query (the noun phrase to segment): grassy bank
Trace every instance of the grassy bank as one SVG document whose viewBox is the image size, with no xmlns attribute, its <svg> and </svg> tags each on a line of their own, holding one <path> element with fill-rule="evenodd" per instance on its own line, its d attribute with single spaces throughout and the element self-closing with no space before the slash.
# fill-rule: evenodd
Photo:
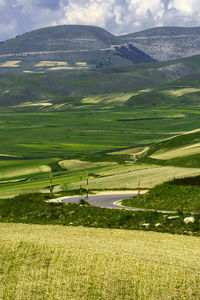
<svg viewBox="0 0 200 300">
<path fill-rule="evenodd" d="M 187 211 L 200 212 L 200 176 L 195 177 L 179 179 L 176 179 L 172 181 L 161 184 L 157 186 L 150 190 L 147 194 L 135 197 L 133 199 L 127 200 L 122 201 L 122 204 L 127 206 L 134 207 L 147 208 L 159 210 Z"/>
<path fill-rule="evenodd" d="M 141 212 L 122 210 L 118 210 L 94 207 L 89 205 L 66 204 L 58 203 L 48 203 L 49 195 L 39 194 L 30 194 L 28 195 L 23 195 L 10 199 L 6 199 L 0 200 L 0 222 L 8 222 L 34 224 L 38 224 L 45 225 L 49 224 L 58 225 L 66 225 L 90 227 L 101 228 L 126 229 L 137 230 L 143 230 L 174 233 L 183 234 L 190 234 L 199 235 L 200 221 L 200 215 L 195 216 L 195 219 L 193 223 L 186 224 L 183 220 L 191 214 L 177 214 L 175 218 L 173 214 L 168 214 L 164 215 L 157 212 Z"/>
</svg>

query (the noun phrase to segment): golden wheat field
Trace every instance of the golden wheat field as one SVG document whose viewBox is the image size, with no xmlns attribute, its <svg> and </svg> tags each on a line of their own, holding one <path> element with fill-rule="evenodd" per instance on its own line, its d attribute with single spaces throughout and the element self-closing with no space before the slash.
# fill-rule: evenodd
<svg viewBox="0 0 200 300">
<path fill-rule="evenodd" d="M 104 299 L 108 300 L 141 299 L 200 299 L 200 239 L 195 237 L 171 235 L 152 232 L 133 231 L 102 229 L 89 229 L 80 227 L 48 226 L 0 223 L 0 299 L 35 299 L 61 300 L 76 299 Z"/>
</svg>

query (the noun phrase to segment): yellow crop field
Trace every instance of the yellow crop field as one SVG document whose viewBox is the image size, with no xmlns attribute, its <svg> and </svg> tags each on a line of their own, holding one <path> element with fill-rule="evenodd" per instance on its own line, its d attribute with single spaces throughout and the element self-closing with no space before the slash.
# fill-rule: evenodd
<svg viewBox="0 0 200 300">
<path fill-rule="evenodd" d="M 132 148 L 119 151 L 117 151 L 109 153 L 107 154 L 114 155 L 118 155 L 125 154 L 134 155 L 132 156 L 136 155 L 140 155 L 147 151 L 150 148 L 148 147 L 135 147 L 137 148 Z"/>
<path fill-rule="evenodd" d="M 86 170 L 90 168 L 101 166 L 107 166 L 105 165 L 114 166 L 118 164 L 116 163 L 98 162 L 94 163 L 85 161 L 83 161 L 76 159 L 77 160 L 73 159 L 75 160 L 68 160 L 60 161 L 59 164 L 62 168 L 73 170 L 84 169 Z"/>
<path fill-rule="evenodd" d="M 151 299 L 200 299 L 200 259 L 200 238 L 194 237 L 173 235 L 149 232 L 102 229 L 93 229 L 56 226 L 47 226 L 0 223 L 0 299 L 14 299 L 19 300 L 23 299 L 36 300 L 41 299 L 56 300 L 80 299 L 84 300 L 97 299 L 116 300 Z"/>
<path fill-rule="evenodd" d="M 40 166 L 29 168 L 21 168 L 17 170 L 7 171 L 4 170 L 0 171 L 0 179 L 6 178 L 10 178 L 20 176 L 30 175 L 31 174 L 45 172 L 50 172 L 51 170 L 52 169 L 48 166 L 46 165 L 42 165 Z"/>
<path fill-rule="evenodd" d="M 163 167 L 155 166 L 156 167 L 148 166 L 150 167 L 144 166 L 144 168 L 139 167 L 139 169 L 134 169 L 133 165 L 133 169 L 129 168 L 125 169 L 123 166 L 121 170 L 116 168 L 116 171 L 112 170 L 105 170 L 99 171 L 94 173 L 98 175 L 105 176 L 100 178 L 90 178 L 89 185 L 90 189 L 98 190 L 122 189 L 137 189 L 139 180 L 142 188 L 148 189 L 153 187 L 156 185 L 172 179 L 175 177 L 183 177 L 199 175 L 200 173 L 200 168 L 188 168 L 161 166 Z M 76 183 L 71 183 L 67 186 L 71 189 L 78 189 L 80 184 Z"/>
<path fill-rule="evenodd" d="M 48 69 L 53 71 L 54 69 L 54 71 L 59 70 L 69 70 L 76 69 L 74 67 L 62 66 L 58 66 L 56 67 L 52 67 Z"/>
<path fill-rule="evenodd" d="M 52 103 L 48 102 L 27 102 L 23 103 L 17 106 L 20 107 L 26 107 L 31 106 L 29 107 L 34 106 L 42 106 L 47 107 L 52 105 Z"/>
<path fill-rule="evenodd" d="M 5 62 L 1 64 L 0 65 L 1 68 L 15 68 L 20 66 L 18 65 L 22 62 L 20 61 L 9 61 Z"/>
<path fill-rule="evenodd" d="M 141 91 L 126 93 L 113 93 L 107 94 L 97 95 L 86 97 L 80 101 L 83 103 L 88 104 L 97 104 L 103 102 L 108 104 L 114 102 L 124 103 L 127 102 L 130 97 L 138 95 L 145 92 L 150 91 L 148 90 L 141 90 Z"/>
<path fill-rule="evenodd" d="M 154 154 L 150 156 L 152 158 L 164 160 L 171 159 L 178 157 L 191 156 L 189 155 L 199 154 L 200 152 L 200 143 L 196 143 L 191 145 L 170 150 L 163 149 L 156 152 Z"/>
<path fill-rule="evenodd" d="M 67 62 L 57 61 L 41 61 L 34 66 L 36 67 L 47 67 L 62 66 L 67 66 L 68 64 Z"/>
<path fill-rule="evenodd" d="M 200 90 L 200 89 L 194 88 L 181 88 L 183 89 L 171 90 L 167 90 L 162 92 L 165 93 L 169 95 L 179 97 L 185 94 L 194 93 L 199 92 Z"/>
<path fill-rule="evenodd" d="M 76 65 L 79 66 L 87 66 L 87 62 L 76 62 Z"/>
</svg>

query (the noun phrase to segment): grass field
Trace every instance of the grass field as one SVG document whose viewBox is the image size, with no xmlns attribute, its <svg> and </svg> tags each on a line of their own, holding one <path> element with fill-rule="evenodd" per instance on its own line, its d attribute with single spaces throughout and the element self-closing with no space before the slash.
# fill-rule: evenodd
<svg viewBox="0 0 200 300">
<path fill-rule="evenodd" d="M 52 108 L 54 104 L 60 106 L 58 99 L 56 104 L 52 100 L 48 99 L 41 103 L 42 110 L 38 112 L 38 107 L 34 106 L 0 108 L 0 137 L 1 141 L 0 158 L 0 198 L 10 197 L 22 193 L 42 191 L 49 189 L 49 173 L 51 168 L 53 172 L 53 182 L 55 189 L 60 190 L 79 189 L 80 173 L 88 170 L 90 175 L 90 189 L 133 189 L 137 188 L 139 180 L 143 188 L 150 188 L 164 181 L 174 177 L 195 175 L 199 175 L 199 170 L 177 168 L 177 170 L 169 166 L 156 168 L 155 161 L 142 165 L 126 164 L 125 161 L 132 160 L 135 154 L 141 155 L 143 149 L 150 151 L 145 146 L 184 132 L 196 129 L 199 121 L 199 115 L 197 110 L 181 109 L 176 109 L 169 106 L 150 106 L 131 109 L 119 109 L 103 108 L 103 105 L 89 112 L 87 107 L 70 108 L 66 111 L 56 111 Z M 61 168 L 52 169 L 51 164 L 59 161 Z M 155 151 L 160 150 L 156 143 Z M 189 145 L 184 143 L 182 147 Z M 50 112 L 45 109 L 52 109 Z"/>
<path fill-rule="evenodd" d="M 113 299 L 199 299 L 200 269 L 199 260 L 200 238 L 146 232 L 118 230 L 77 228 L 69 227 L 11 224 L 0 223 L 0 267 L 1 271 L 0 294 L 0 299 Z"/>
</svg>

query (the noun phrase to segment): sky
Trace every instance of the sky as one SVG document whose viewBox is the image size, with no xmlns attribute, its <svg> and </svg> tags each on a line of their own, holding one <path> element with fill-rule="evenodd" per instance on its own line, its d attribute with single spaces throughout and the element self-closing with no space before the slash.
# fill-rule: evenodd
<svg viewBox="0 0 200 300">
<path fill-rule="evenodd" d="M 99 26 L 117 35 L 130 33 L 158 26 L 182 26 L 191 27 L 200 26 L 200 0 L 0 0 L 0 41 L 5 40 L 20 34 L 33 30 L 44 27 L 68 24 L 73 24 L 94 25 Z"/>
</svg>

